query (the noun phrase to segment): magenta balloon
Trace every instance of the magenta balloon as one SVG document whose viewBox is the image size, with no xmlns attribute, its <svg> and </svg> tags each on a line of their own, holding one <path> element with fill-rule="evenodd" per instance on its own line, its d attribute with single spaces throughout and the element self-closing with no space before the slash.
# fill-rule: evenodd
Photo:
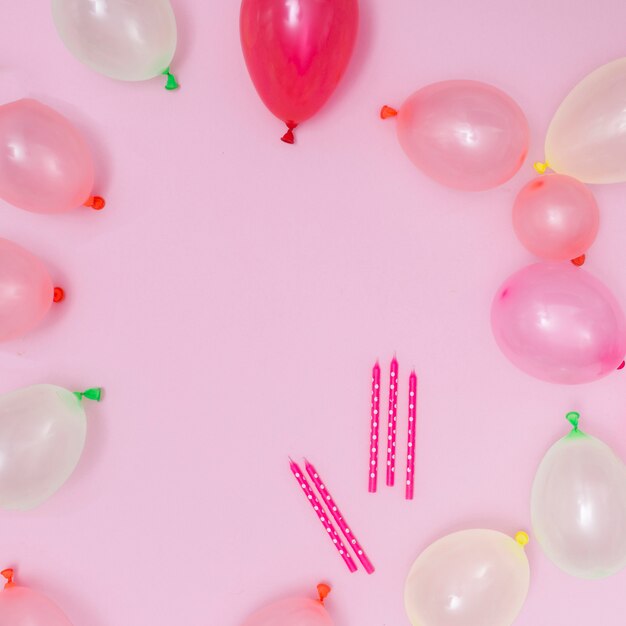
<svg viewBox="0 0 626 626">
<path fill-rule="evenodd" d="M 397 132 L 401 146 L 415 165 L 436 181 L 449 187 L 472 191 L 479 191 L 495 187 L 509 180 L 519 169 L 527 156 L 529 137 L 528 124 L 523 112 L 513 99 L 499 89 L 484 83 L 466 80 L 451 80 L 428 85 L 410 96 L 398 111 Z"/>
<path fill-rule="evenodd" d="M 54 287 L 46 267 L 39 259 L 29 252 L 16 244 L 5 239 L 0 239 L 0 341 L 16 338 L 24 334 L 39 324 L 46 314 L 52 304 L 54 296 Z"/>
<path fill-rule="evenodd" d="M 0 106 L 0 197 L 17 207 L 30 211 L 42 213 L 58 213 L 72 210 L 89 200 L 94 184 L 94 168 L 91 154 L 82 136 L 68 120 L 51 108 L 33 99 L 23 99 Z"/>
<path fill-rule="evenodd" d="M 7 626 L 73 626 L 58 606 L 46 597 L 28 588 L 16 585 L 9 585 L 0 594 L 0 625 Z"/>
<path fill-rule="evenodd" d="M 256 612 L 245 621 L 241 626 L 333 626 L 333 621 L 321 602 L 307 598 L 290 598 L 272 604 Z"/>
<path fill-rule="evenodd" d="M 556 383 L 575 384 L 590 382 L 607 375 L 619 366 L 626 352 L 626 320 L 619 304 L 606 286 L 591 274 L 569 263 L 539 263 L 527 267 L 510 276 L 499 289 L 493 302 L 491 318 L 494 336 L 503 353 L 519 368 L 529 374 L 543 380 Z"/>
<path fill-rule="evenodd" d="M 354 48 L 358 27 L 358 0 L 242 0 L 240 17 L 240 31 L 242 48 L 250 76 L 263 102 L 274 115 L 291 126 L 301 123 L 316 113 L 326 102 L 344 74 Z"/>
<path fill-rule="evenodd" d="M 568 176 L 559 174 L 551 174 L 534 179 L 524 186 L 516 198 L 513 210 L 513 223 L 516 234 L 523 245 L 530 251 L 543 259 L 560 261 L 574 259 L 584 254 L 595 240 L 599 226 L 599 211 L 594 196 L 586 186 L 577 180 Z"/>
</svg>

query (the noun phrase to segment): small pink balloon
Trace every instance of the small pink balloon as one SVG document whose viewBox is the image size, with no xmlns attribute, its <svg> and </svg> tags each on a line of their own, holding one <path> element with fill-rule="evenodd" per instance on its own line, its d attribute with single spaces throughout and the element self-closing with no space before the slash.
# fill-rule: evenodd
<svg viewBox="0 0 626 626">
<path fill-rule="evenodd" d="M 252 80 L 263 102 L 272 113 L 287 124 L 288 132 L 281 138 L 287 143 L 294 143 L 293 128 L 314 115 L 327 101 L 345 72 L 355 44 L 358 27 L 358 0 L 242 0 L 240 16 L 240 35 L 245 61 Z"/>
<path fill-rule="evenodd" d="M 0 106 L 0 197 L 15 206 L 29 211 L 41 213 L 62 213 L 83 205 L 99 209 L 103 208 L 104 202 L 100 196 L 91 196 L 94 183 L 94 167 L 91 153 L 81 134 L 66 118 L 51 108 L 33 99 L 23 99 Z"/>
<path fill-rule="evenodd" d="M 276 602 L 259 610 L 246 619 L 242 626 L 333 626 L 333 621 L 322 603 L 330 589 L 324 585 L 319 585 L 318 589 L 321 599 L 315 600 L 308 598 L 291 598 Z"/>
<path fill-rule="evenodd" d="M 494 336 L 503 353 L 520 369 L 537 378 L 554 383 L 575 384 L 590 382 L 606 376 L 620 366 L 626 352 L 626 320 L 619 304 L 607 287 L 593 275 L 569 263 L 538 263 L 527 267 L 510 276 L 498 290 L 492 306 L 491 319 Z"/>
<path fill-rule="evenodd" d="M 46 597 L 28 588 L 17 585 L 12 581 L 13 574 L 12 570 L 5 570 L 1 573 L 9 580 L 0 594 L 0 625 L 5 626 L 72 626 L 70 621 L 56 604 Z"/>
<path fill-rule="evenodd" d="M 385 118 L 397 115 L 397 133 L 400 144 L 414 164 L 432 178 L 445 186 L 470 191 L 480 191 L 498 186 L 510 179 L 519 169 L 527 155 L 529 139 L 528 123 L 522 110 L 512 98 L 502 91 L 488 84 L 467 80 L 450 80 L 429 85 L 412 94 L 397 111 L 389 107 L 382 107 L 381 116 Z"/>
<path fill-rule="evenodd" d="M 36 256 L 14 243 L 5 239 L 0 239 L 0 341 L 12 339 L 23 335 L 40 323 L 48 311 L 53 302 L 62 299 L 62 290 L 55 289 L 46 267 Z"/>
<path fill-rule="evenodd" d="M 586 186 L 577 180 L 568 176 L 559 174 L 552 174 L 535 178 L 522 188 L 515 201 L 513 211 L 513 223 L 516 234 L 520 241 L 527 249 L 540 258 L 557 261 L 570 260 L 580 257 L 589 249 L 596 237 L 599 226 L 599 211 L 594 196 Z"/>
</svg>

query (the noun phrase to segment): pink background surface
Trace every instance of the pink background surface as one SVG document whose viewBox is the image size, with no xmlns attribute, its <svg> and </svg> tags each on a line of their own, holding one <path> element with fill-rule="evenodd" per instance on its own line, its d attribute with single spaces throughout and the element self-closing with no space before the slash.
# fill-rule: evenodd
<svg viewBox="0 0 626 626">
<path fill-rule="evenodd" d="M 558 387 L 528 378 L 503 359 L 491 336 L 488 314 L 491 298 L 503 278 L 533 259 L 515 240 L 510 217 L 514 194 L 532 175 L 549 119 L 564 95 L 587 71 L 624 53 L 625 3 L 561 0 L 416 2 L 363 0 L 359 45 L 345 81 L 321 114 L 297 130 L 297 147 L 279 142 L 284 127 L 263 108 L 247 76 L 238 42 L 238 2 L 174 0 L 181 44 L 173 66 L 183 89 L 167 94 L 160 80 L 139 84 L 117 83 L 88 71 L 68 54 L 56 36 L 47 3 L 26 0 L 3 7 L 1 68 L 2 100 L 34 96 L 64 112 L 86 133 L 98 156 L 98 187 L 109 203 L 100 215 L 85 210 L 59 217 L 34 216 L 0 203 L 0 233 L 41 255 L 69 295 L 35 334 L 0 347 L 2 391 L 43 381 L 78 388 L 99 384 L 107 389 L 104 403 L 89 406 L 89 441 L 78 471 L 54 498 L 33 513 L 0 513 L 0 564 L 17 566 L 20 580 L 54 597 L 77 626 L 200 624 L 237 625 L 252 609 L 285 595 L 312 592 L 321 579 L 334 586 L 328 604 L 338 626 L 407 625 L 402 602 L 403 581 L 412 561 L 427 544 L 449 531 L 478 526 L 509 532 L 529 528 L 529 491 L 535 468 L 547 447 L 567 430 L 564 413 L 575 408 L 583 414 L 582 428 L 604 439 L 626 458 L 624 409 L 625 371 L 589 386 Z M 450 77 L 487 80 L 511 94 L 527 113 L 532 131 L 530 158 L 519 174 L 501 189 L 475 195 L 443 189 L 416 171 L 397 145 L 393 122 L 376 119 L 381 104 L 397 105 L 417 87 Z M 410 366 L 420 374 L 416 501 L 405 503 L 401 484 L 372 496 L 366 492 L 370 367 L 380 356 L 384 380 L 394 350 L 402 368 L 399 443 L 405 442 L 405 396 Z M 624 623 L 626 572 L 601 582 L 578 581 L 557 570 L 531 541 L 528 550 L 532 571 L 531 594 L 516 625 L 557 624 L 618 626 Z M 286 455 L 307 455 L 322 473 L 376 565 L 375 575 L 348 574 L 297 488 Z M 595 188 L 601 211 L 601 231 L 586 265 L 626 304 L 624 186 Z"/>
</svg>

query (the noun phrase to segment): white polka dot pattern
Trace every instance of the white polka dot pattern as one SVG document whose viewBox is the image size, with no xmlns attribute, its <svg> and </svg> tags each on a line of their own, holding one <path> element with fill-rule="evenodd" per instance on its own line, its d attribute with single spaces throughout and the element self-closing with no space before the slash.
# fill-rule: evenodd
<svg viewBox="0 0 626 626">
<path fill-rule="evenodd" d="M 386 482 L 387 486 L 393 486 L 395 481 L 396 440 L 397 416 L 397 400 L 399 379 L 398 378 L 398 361 L 394 355 L 390 368 L 389 402 L 388 409 L 387 455 L 387 465 Z"/>
<path fill-rule="evenodd" d="M 378 443 L 379 437 L 380 405 L 380 367 L 377 361 L 372 370 L 371 420 L 370 418 L 370 448 L 368 474 L 369 475 L 368 490 L 371 493 L 375 493 L 377 489 L 378 451 L 379 447 Z"/>
<path fill-rule="evenodd" d="M 407 500 L 412 500 L 414 495 L 415 450 L 416 432 L 416 417 L 417 395 L 417 376 L 413 370 L 410 375 L 409 384 L 408 423 L 407 452 L 406 485 L 405 495 Z"/>
</svg>

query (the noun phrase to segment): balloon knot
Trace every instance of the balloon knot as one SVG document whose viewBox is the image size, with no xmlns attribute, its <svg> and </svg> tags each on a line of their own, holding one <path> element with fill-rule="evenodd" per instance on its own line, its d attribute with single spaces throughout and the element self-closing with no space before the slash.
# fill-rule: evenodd
<svg viewBox="0 0 626 626">
<path fill-rule="evenodd" d="M 399 112 L 395 109 L 386 105 L 381 108 L 380 115 L 381 119 L 386 119 L 397 116 Z"/>
<path fill-rule="evenodd" d="M 87 201 L 82 205 L 89 208 L 93 208 L 95 210 L 101 210 L 105 207 L 106 203 L 103 197 L 97 196 L 90 196 Z"/>
<path fill-rule="evenodd" d="M 165 89 L 170 91 L 178 89 L 180 86 L 175 77 L 170 71 L 169 65 L 162 73 L 163 76 L 164 74 L 167 78 Z"/>
<path fill-rule="evenodd" d="M 626 365 L 626 361 L 623 360 L 619 366 L 618 365 L 617 370 L 619 370 L 623 369 Z"/>
<path fill-rule="evenodd" d="M 582 266 L 585 263 L 586 257 L 585 253 L 571 260 L 571 263 L 578 267 Z"/>
<path fill-rule="evenodd" d="M 54 287 L 53 294 L 53 302 L 58 303 L 64 300 L 65 296 L 65 294 L 64 290 L 60 287 Z"/>
<path fill-rule="evenodd" d="M 580 414 L 577 412 L 570 412 L 566 414 L 566 419 L 572 424 L 574 431 L 578 431 L 578 425 L 580 417 Z"/>
<path fill-rule="evenodd" d="M 549 163 L 547 161 L 545 162 L 535 162 L 534 165 L 534 169 L 540 174 L 544 174 L 549 167 Z"/>
<path fill-rule="evenodd" d="M 102 388 L 91 388 L 86 390 L 82 392 L 73 392 L 76 397 L 80 400 L 85 398 L 99 402 L 102 396 Z"/>
<path fill-rule="evenodd" d="M 290 144 L 295 144 L 295 137 L 293 131 L 298 125 L 298 124 L 294 122 L 288 121 L 286 124 L 288 129 L 286 133 L 281 137 L 281 141 Z"/>
<path fill-rule="evenodd" d="M 319 601 L 323 604 L 326 597 L 330 594 L 331 590 L 330 586 L 326 584 L 322 583 L 321 583 L 317 585 L 317 589 L 319 596 Z"/>
<path fill-rule="evenodd" d="M 14 574 L 14 570 L 11 568 L 7 568 L 0 572 L 0 576 L 1 574 L 7 581 L 5 585 L 5 589 L 14 586 L 15 584 L 13 580 Z"/>
<path fill-rule="evenodd" d="M 523 547 L 527 545 L 529 541 L 529 537 L 527 533 L 523 531 L 518 531 L 515 536 L 515 540 L 519 545 Z"/>
</svg>

